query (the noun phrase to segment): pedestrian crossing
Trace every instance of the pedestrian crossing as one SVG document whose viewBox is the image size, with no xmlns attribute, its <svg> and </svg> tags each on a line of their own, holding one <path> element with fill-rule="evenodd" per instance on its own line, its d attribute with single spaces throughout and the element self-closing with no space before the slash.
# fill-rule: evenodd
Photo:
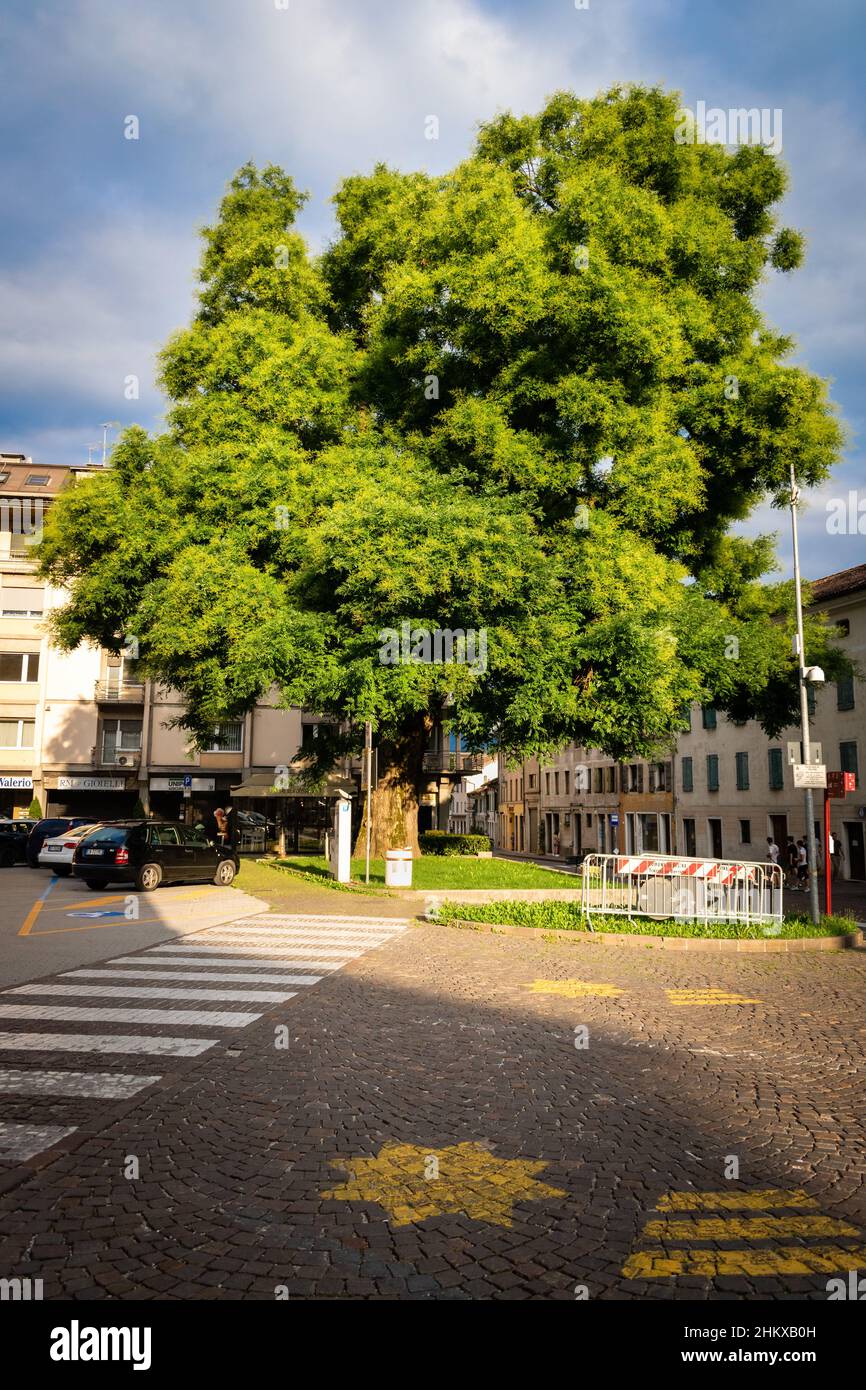
<svg viewBox="0 0 866 1390">
<path fill-rule="evenodd" d="M 289 1002 L 359 957 L 399 937 L 411 923 L 406 919 L 266 913 L 195 933 L 89 966 L 65 971 L 48 980 L 16 985 L 0 992 L 0 1173 L 40 1155 L 99 1117 L 99 1106 L 132 1099 L 163 1079 L 164 1072 L 153 1072 L 154 1059 L 166 1059 L 174 1070 L 178 1060 L 198 1058 L 220 1044 L 224 1031 L 246 1029 L 267 1010 Z M 84 1070 L 72 1059 L 90 1054 L 99 1058 L 98 1069 Z"/>
</svg>

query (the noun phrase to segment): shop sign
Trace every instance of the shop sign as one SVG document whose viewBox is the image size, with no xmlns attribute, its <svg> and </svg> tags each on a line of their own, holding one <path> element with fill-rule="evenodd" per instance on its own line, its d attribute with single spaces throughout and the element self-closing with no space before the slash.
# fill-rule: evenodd
<svg viewBox="0 0 866 1390">
<path fill-rule="evenodd" d="M 68 776 L 60 775 L 57 779 L 57 790 L 108 791 L 121 791 L 126 789 L 126 780 L 122 777 L 72 775 Z"/>
<path fill-rule="evenodd" d="M 33 786 L 33 781 L 31 776 L 22 776 L 11 774 L 0 774 L 0 790 L 17 790 L 21 789 L 32 790 Z"/>
<path fill-rule="evenodd" d="M 167 777 L 151 777 L 149 783 L 150 791 L 168 791 L 181 792 L 185 789 L 200 792 L 215 791 L 215 777 L 200 777 L 179 775 Z"/>
</svg>

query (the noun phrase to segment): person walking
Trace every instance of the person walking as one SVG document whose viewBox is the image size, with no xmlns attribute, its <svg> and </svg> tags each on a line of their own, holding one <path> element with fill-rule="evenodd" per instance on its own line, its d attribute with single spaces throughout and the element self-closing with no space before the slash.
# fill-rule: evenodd
<svg viewBox="0 0 866 1390">
<path fill-rule="evenodd" d="M 798 861 L 797 873 L 801 892 L 807 892 L 810 886 L 808 856 L 804 838 L 797 841 Z"/>
<path fill-rule="evenodd" d="M 768 846 L 767 855 L 769 862 L 775 865 L 779 863 L 779 858 L 780 854 L 779 847 L 775 842 L 771 836 L 767 836 L 767 844 Z"/>
<path fill-rule="evenodd" d="M 834 851 L 832 857 L 832 867 L 831 874 L 833 880 L 837 880 L 842 874 L 844 863 L 844 853 L 840 837 L 834 837 Z"/>
<path fill-rule="evenodd" d="M 788 888 L 793 891 L 798 891 L 798 874 L 799 856 L 797 846 L 792 836 L 788 835 L 786 844 L 784 869 Z"/>
</svg>

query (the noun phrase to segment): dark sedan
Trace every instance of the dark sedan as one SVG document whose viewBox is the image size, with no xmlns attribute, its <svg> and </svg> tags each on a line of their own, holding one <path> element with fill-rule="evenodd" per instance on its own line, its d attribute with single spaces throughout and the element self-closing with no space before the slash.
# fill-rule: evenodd
<svg viewBox="0 0 866 1390">
<path fill-rule="evenodd" d="M 205 839 L 201 832 L 175 823 L 129 820 L 101 824 L 83 838 L 73 854 L 72 872 L 91 889 L 101 889 L 112 883 L 130 883 L 142 891 L 152 891 L 162 884 L 185 882 L 211 882 L 219 886 L 230 886 L 241 865 L 233 849 L 214 846 Z"/>
</svg>

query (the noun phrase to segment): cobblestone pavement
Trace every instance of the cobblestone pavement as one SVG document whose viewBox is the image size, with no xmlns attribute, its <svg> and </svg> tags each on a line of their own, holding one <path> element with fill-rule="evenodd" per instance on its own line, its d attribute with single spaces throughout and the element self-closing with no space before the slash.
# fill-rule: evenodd
<svg viewBox="0 0 866 1390">
<path fill-rule="evenodd" d="M 126 998 L 123 1005 L 174 1009 L 183 1001 L 166 989 L 213 990 L 237 1000 L 186 997 L 189 1010 L 258 1015 L 244 1024 L 72 1021 L 56 1013 L 71 1003 L 98 1011 L 114 1000 L 104 995 L 2 994 L 0 1008 L 33 1000 L 37 1014 L 0 1017 L 2 1032 L 130 1035 L 210 1041 L 198 1055 L 37 1052 L 0 1050 L 7 1091 L 0 1101 L 3 1122 L 76 1129 L 47 1150 L 7 1165 L 7 1190 L 0 1198 L 1 1276 L 43 1278 L 46 1298 L 554 1298 L 697 1298 L 826 1299 L 828 1278 L 866 1267 L 866 1161 L 862 1104 L 866 952 L 754 957 L 500 936 L 421 924 L 383 923 L 383 945 L 355 954 L 375 921 L 322 918 L 307 925 L 258 917 L 251 926 L 193 953 L 192 938 L 103 965 L 163 992 L 157 999 Z M 69 1071 L 108 1077 L 69 1096 Z M 47 1077 L 16 1095 L 15 1071 Z M 322 976 L 313 987 L 291 986 L 289 975 Z M 242 995 L 281 990 L 291 999 L 242 999 Z M 90 970 L 75 982 L 115 982 Z"/>
</svg>

